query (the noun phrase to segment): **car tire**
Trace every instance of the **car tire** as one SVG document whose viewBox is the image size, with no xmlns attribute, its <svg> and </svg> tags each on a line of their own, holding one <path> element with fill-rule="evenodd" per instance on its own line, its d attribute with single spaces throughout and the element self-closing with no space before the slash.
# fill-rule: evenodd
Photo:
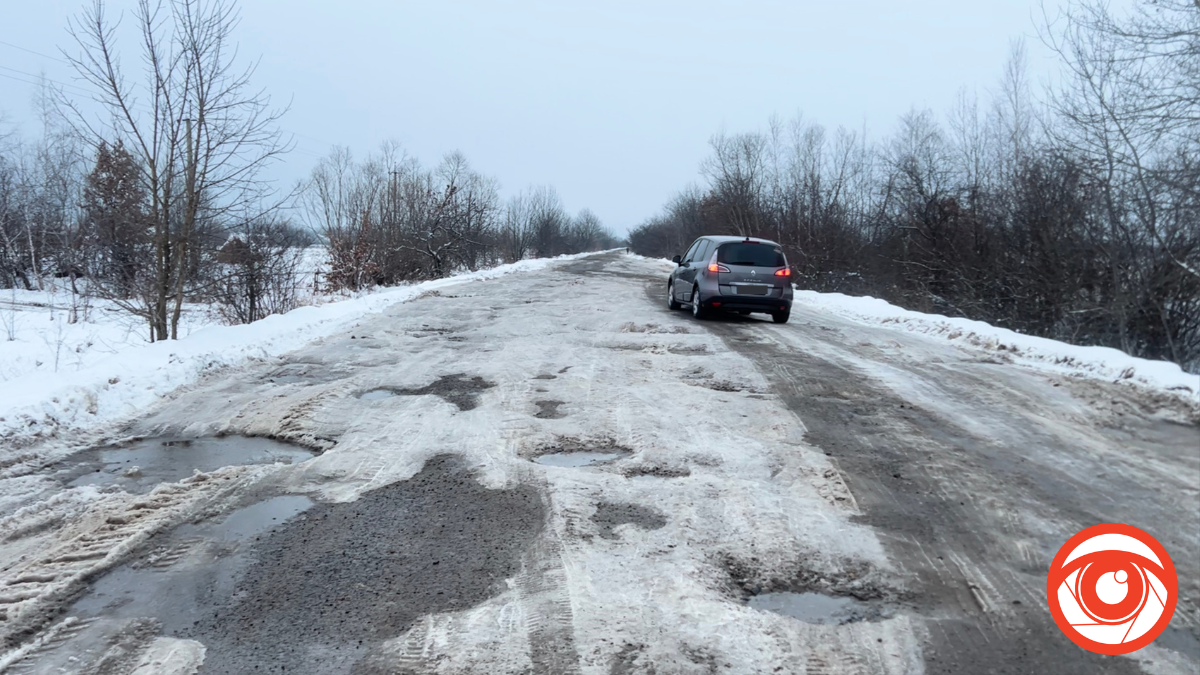
<svg viewBox="0 0 1200 675">
<path fill-rule="evenodd" d="M 707 318 L 708 312 L 703 308 L 699 299 L 699 289 L 698 286 L 693 288 L 691 307 L 693 317 L 700 320 Z"/>
<path fill-rule="evenodd" d="M 679 310 L 682 306 L 675 298 L 673 284 L 673 280 L 668 283 L 667 295 L 668 297 L 668 306 L 669 310 Z"/>
<path fill-rule="evenodd" d="M 790 310 L 785 311 L 777 312 L 772 313 L 772 317 L 775 324 L 783 324 L 788 322 L 790 314 Z"/>
<path fill-rule="evenodd" d="M 738 310 L 738 314 L 744 316 L 751 314 L 751 310 Z"/>
</svg>

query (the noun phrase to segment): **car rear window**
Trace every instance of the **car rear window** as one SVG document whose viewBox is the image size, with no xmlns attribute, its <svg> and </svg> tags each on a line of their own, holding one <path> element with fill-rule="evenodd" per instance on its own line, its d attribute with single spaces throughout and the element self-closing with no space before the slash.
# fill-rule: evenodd
<svg viewBox="0 0 1200 675">
<path fill-rule="evenodd" d="M 718 262 L 733 265 L 768 267 L 782 267 L 786 265 L 781 249 L 774 245 L 758 243 L 737 242 L 722 245 L 718 250 Z"/>
</svg>

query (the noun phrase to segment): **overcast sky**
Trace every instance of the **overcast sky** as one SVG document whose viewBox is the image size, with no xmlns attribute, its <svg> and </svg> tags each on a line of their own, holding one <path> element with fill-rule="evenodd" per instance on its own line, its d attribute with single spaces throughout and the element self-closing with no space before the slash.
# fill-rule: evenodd
<svg viewBox="0 0 1200 675">
<path fill-rule="evenodd" d="M 1049 76 L 1057 67 L 1033 32 L 1040 5 L 1034 0 L 841 0 L 634 1 L 404 2 L 386 0 L 242 0 L 238 37 L 243 57 L 262 57 L 256 79 L 278 102 L 293 102 L 282 126 L 296 135 L 298 147 L 278 173 L 289 182 L 302 178 L 331 144 L 346 145 L 360 156 L 392 138 L 429 165 L 451 150 L 462 150 L 476 169 L 499 178 L 506 195 L 533 184 L 554 184 L 571 212 L 588 206 L 619 234 L 654 214 L 675 191 L 694 180 L 709 137 L 718 130 L 741 131 L 762 128 L 770 116 L 803 112 L 806 118 L 830 126 L 866 127 L 875 135 L 887 133 L 899 116 L 914 106 L 946 111 L 962 86 L 986 93 L 997 81 L 1013 40 L 1026 35 L 1033 78 Z M 32 133 L 30 73 L 69 83 L 72 76 L 66 64 L 18 48 L 53 56 L 70 43 L 64 28 L 83 0 L 0 0 L 0 112 Z M 113 10 L 133 8 L 135 0 L 107 0 Z"/>
</svg>

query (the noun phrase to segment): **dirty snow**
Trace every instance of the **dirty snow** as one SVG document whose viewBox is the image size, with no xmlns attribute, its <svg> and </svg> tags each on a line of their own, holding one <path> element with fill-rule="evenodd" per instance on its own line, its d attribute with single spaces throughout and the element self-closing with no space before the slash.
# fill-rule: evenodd
<svg viewBox="0 0 1200 675">
<path fill-rule="evenodd" d="M 866 324 L 910 332 L 945 340 L 959 346 L 1000 354 L 1024 365 L 1033 366 L 1066 374 L 1083 375 L 1113 381 L 1122 381 L 1162 392 L 1174 392 L 1200 403 L 1200 375 L 1185 372 L 1177 364 L 1134 357 L 1116 349 L 1097 346 L 1077 346 L 1045 338 L 1028 335 L 974 320 L 921 313 L 904 309 L 877 298 L 797 290 L 794 297 L 797 305 L 855 320 Z"/>
</svg>

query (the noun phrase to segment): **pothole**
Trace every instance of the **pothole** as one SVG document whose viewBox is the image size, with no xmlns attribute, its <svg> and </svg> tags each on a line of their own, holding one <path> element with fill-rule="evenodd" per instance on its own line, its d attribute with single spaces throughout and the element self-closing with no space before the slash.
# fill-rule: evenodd
<svg viewBox="0 0 1200 675">
<path fill-rule="evenodd" d="M 723 392 L 740 392 L 745 389 L 741 386 L 732 382 L 721 380 L 706 380 L 695 383 L 699 386 L 713 390 Z"/>
<path fill-rule="evenodd" d="M 595 464 L 611 462 L 627 455 L 627 453 L 605 452 L 572 451 L 545 454 L 533 459 L 537 463 L 549 466 L 566 467 L 581 467 Z"/>
<path fill-rule="evenodd" d="M 248 548 L 259 536 L 313 506 L 313 502 L 304 496 L 279 496 L 233 511 L 223 518 L 183 525 L 160 539 L 149 553 L 100 577 L 67 613 L 85 618 L 104 616 L 109 619 L 128 619 L 140 617 L 158 617 L 165 634 L 175 634 L 190 627 L 201 600 L 207 594 L 226 596 L 233 592 L 233 580 L 246 565 Z"/>
<path fill-rule="evenodd" d="M 558 409 L 565 402 L 554 400 L 540 400 L 534 402 L 538 409 L 534 416 L 541 419 L 561 419 L 567 415 Z"/>
<path fill-rule="evenodd" d="M 557 375 L 547 373 L 543 373 L 534 377 L 533 379 L 540 380 L 551 380 L 556 379 Z"/>
<path fill-rule="evenodd" d="M 674 345 L 667 348 L 668 352 L 675 355 L 700 355 L 710 353 L 707 345 L 697 345 L 693 346 L 681 345 Z"/>
<path fill-rule="evenodd" d="M 378 400 L 403 395 L 435 395 L 457 406 L 460 411 L 472 410 L 478 406 L 478 393 L 496 385 L 478 376 L 468 377 L 464 374 L 454 374 L 440 377 L 431 384 L 418 388 L 380 387 L 358 395 L 359 400 Z"/>
<path fill-rule="evenodd" d="M 598 525 L 600 537 L 607 539 L 615 539 L 619 538 L 614 532 L 615 527 L 625 524 L 631 524 L 646 530 L 655 530 L 666 526 L 666 518 L 657 510 L 635 504 L 627 503 L 599 502 L 591 520 Z"/>
<path fill-rule="evenodd" d="M 638 324 L 631 322 L 627 322 L 620 327 L 620 332 L 631 333 L 660 334 L 687 334 L 691 333 L 690 329 L 684 326 L 662 326 L 653 323 L 647 324 Z"/>
<path fill-rule="evenodd" d="M 539 448 L 534 454 L 533 461 L 542 465 L 561 467 L 581 467 L 611 462 L 632 455 L 631 450 L 610 440 L 595 442 L 588 442 L 570 438 L 560 438 L 555 444 Z"/>
<path fill-rule="evenodd" d="M 460 331 L 454 328 L 430 326 L 424 323 L 421 328 L 405 332 L 410 336 L 418 338 L 437 337 L 443 337 Z"/>
<path fill-rule="evenodd" d="M 88 450 L 71 456 L 58 466 L 60 477 L 71 487 L 87 485 L 117 486 L 128 492 L 139 494 L 148 492 L 161 483 L 175 482 L 199 472 L 209 472 L 226 466 L 300 462 L 315 456 L 315 452 L 276 440 L 258 437 L 224 436 L 195 438 L 159 437 L 144 439 L 125 444 Z"/>
<path fill-rule="evenodd" d="M 741 601 L 753 608 L 785 615 L 808 623 L 834 625 L 863 621 L 877 621 L 891 616 L 894 602 L 900 594 L 880 586 L 879 573 L 866 563 L 845 561 L 832 573 L 822 573 L 804 568 L 783 574 L 766 569 L 757 558 L 743 559 L 725 555 L 721 561 Z"/>
<path fill-rule="evenodd" d="M 686 477 L 691 475 L 690 469 L 686 467 L 680 467 L 664 465 L 650 464 L 644 464 L 625 467 L 621 472 L 625 477 L 633 479 L 640 478 L 658 478 L 665 479 Z"/>
<path fill-rule="evenodd" d="M 806 623 L 829 625 L 841 625 L 854 622 L 878 620 L 885 616 L 879 603 L 864 602 L 850 597 L 839 597 L 815 593 L 775 592 L 752 596 L 746 601 L 749 607 L 763 611 L 767 611 L 788 616 Z"/>
<path fill-rule="evenodd" d="M 481 485 L 460 459 L 443 455 L 429 459 L 414 477 L 370 491 L 351 503 L 311 504 L 302 497 L 278 497 L 230 514 L 219 522 L 183 526 L 163 537 L 152 555 L 161 556 L 182 546 L 176 562 L 165 567 L 124 565 L 98 579 L 93 590 L 70 609 L 69 614 L 96 619 L 87 625 L 101 649 L 87 651 L 74 637 L 56 651 L 74 656 L 69 672 L 85 670 L 83 660 L 100 658 L 114 638 L 126 631 L 130 616 L 155 618 L 164 636 L 198 641 L 208 647 L 203 672 L 376 672 L 363 667 L 383 653 L 385 642 L 406 632 L 420 617 L 468 609 L 507 589 L 505 581 L 520 572 L 522 556 L 539 534 L 546 515 L 536 489 L 527 485 L 494 490 Z"/>
</svg>

